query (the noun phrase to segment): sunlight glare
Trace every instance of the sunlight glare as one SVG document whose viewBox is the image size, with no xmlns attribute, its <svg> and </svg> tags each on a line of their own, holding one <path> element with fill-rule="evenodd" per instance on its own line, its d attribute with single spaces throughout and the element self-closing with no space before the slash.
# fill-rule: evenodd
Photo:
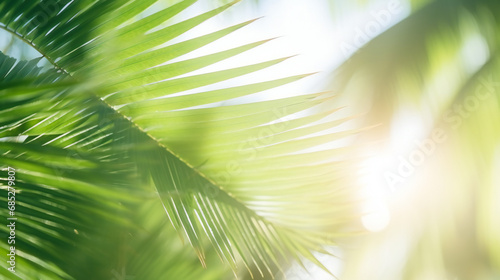
<svg viewBox="0 0 500 280">
<path fill-rule="evenodd" d="M 361 196 L 364 201 L 362 208 L 363 215 L 361 219 L 362 224 L 368 231 L 377 232 L 383 230 L 389 225 L 390 219 L 390 212 L 386 202 L 386 198 L 387 186 L 383 174 L 389 167 L 391 163 L 389 155 L 379 155 L 370 158 L 364 161 L 358 175 L 358 182 L 362 187 L 362 191 Z"/>
</svg>

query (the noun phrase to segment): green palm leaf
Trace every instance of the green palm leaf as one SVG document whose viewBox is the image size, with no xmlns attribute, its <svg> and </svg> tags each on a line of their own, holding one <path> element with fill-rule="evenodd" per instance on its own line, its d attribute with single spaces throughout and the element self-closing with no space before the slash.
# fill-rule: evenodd
<svg viewBox="0 0 500 280">
<path fill-rule="evenodd" d="M 284 260 L 306 258 L 322 266 L 310 252 L 333 240 L 324 238 L 347 234 L 345 229 L 355 216 L 353 199 L 349 190 L 348 170 L 341 163 L 345 156 L 346 149 L 333 149 L 323 152 L 306 152 L 311 148 L 343 138 L 356 132 L 332 133 L 329 129 L 342 122 L 321 123 L 322 119 L 331 115 L 332 110 L 306 111 L 329 100 L 324 94 L 313 94 L 263 101 L 253 101 L 227 106 L 213 106 L 216 102 L 249 95 L 297 80 L 306 76 L 289 77 L 227 88 L 217 88 L 217 83 L 270 67 L 286 59 L 284 58 L 203 74 L 190 73 L 254 48 L 266 42 L 262 41 L 175 63 L 170 61 L 210 43 L 250 23 L 246 22 L 202 36 L 178 43 L 166 45 L 171 40 L 227 9 L 232 3 L 180 22 L 163 26 L 164 22 L 185 9 L 195 1 L 184 1 L 138 20 L 134 18 L 156 1 L 23 1 L 23 9 L 18 3 L 2 2 L 0 19 L 4 29 L 21 38 L 45 56 L 64 77 L 64 82 L 77 83 L 71 90 L 48 94 L 38 104 L 46 109 L 31 114 L 41 108 L 32 103 L 19 105 L 24 115 L 15 121 L 9 120 L 4 136 L 31 136 L 19 146 L 50 147 L 86 154 L 97 163 L 116 168 L 108 173 L 119 176 L 123 173 L 139 174 L 141 188 L 135 189 L 132 194 L 153 184 L 173 227 L 194 247 L 201 262 L 205 264 L 205 239 L 209 241 L 217 254 L 236 271 L 241 263 L 248 268 L 255 268 L 252 277 L 267 277 L 274 274 L 275 267 L 281 267 Z M 94 171 L 78 163 L 76 177 L 66 189 L 86 193 L 123 193 L 108 187 L 102 188 L 103 182 L 87 182 L 84 174 Z M 53 177 L 37 174 L 29 179 L 62 188 Z M 28 174 L 34 166 L 15 161 Z M 51 16 L 40 22 L 40 9 Z M 305 117 L 293 117 L 295 113 L 306 113 Z M 210 90 L 200 89 L 204 86 L 214 86 Z M 41 169 L 42 174 L 50 173 L 49 169 Z M 199 88 L 197 93 L 184 93 Z M 323 135 L 311 137 L 315 132 Z M 129 183 L 127 190 L 134 189 Z"/>
</svg>

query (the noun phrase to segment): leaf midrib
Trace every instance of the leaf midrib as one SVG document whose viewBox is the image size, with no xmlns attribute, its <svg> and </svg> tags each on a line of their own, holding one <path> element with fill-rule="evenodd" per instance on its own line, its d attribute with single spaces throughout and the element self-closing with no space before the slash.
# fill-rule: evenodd
<svg viewBox="0 0 500 280">
<path fill-rule="evenodd" d="M 124 121 L 130 125 L 130 128 L 134 128 L 154 142 L 159 148 L 163 149 L 183 163 L 201 177 L 217 188 L 237 203 L 240 207 L 249 212 L 255 217 L 269 224 L 273 224 L 263 217 L 259 215 L 236 197 L 229 192 L 202 172 L 173 151 L 168 147 L 131 120 L 131 118 L 125 115 L 104 100 L 92 91 L 91 92 L 93 97 L 106 108 L 119 116 Z M 0 24 L 0 27 L 21 40 L 30 46 L 51 63 L 55 68 L 64 72 L 72 79 L 78 82 L 78 79 L 76 78 L 63 67 L 57 64 L 50 56 L 46 54 L 39 48 L 20 34 L 10 29 L 6 26 Z M 159 188 L 155 186 L 157 192 Z"/>
<path fill-rule="evenodd" d="M 21 40 L 31 47 L 36 51 L 43 57 L 41 58 L 46 58 L 55 68 L 64 72 L 73 78 L 69 73 L 68 71 L 59 65 L 52 59 L 41 51 L 41 49 L 21 35 L 14 30 L 12 30 L 5 25 L 1 24 L 0 23 L 0 28 L 8 32 L 12 35 Z"/>
</svg>

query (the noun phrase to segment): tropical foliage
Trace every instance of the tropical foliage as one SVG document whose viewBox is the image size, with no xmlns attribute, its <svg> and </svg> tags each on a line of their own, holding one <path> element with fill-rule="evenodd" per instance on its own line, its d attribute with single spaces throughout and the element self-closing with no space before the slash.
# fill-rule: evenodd
<svg viewBox="0 0 500 280">
<path fill-rule="evenodd" d="M 237 98 L 265 91 L 301 79 L 306 75 L 221 87 L 220 82 L 267 68 L 287 59 L 282 58 L 201 74 L 190 73 L 262 45 L 268 40 L 228 48 L 212 54 L 186 59 L 182 57 L 251 23 L 245 22 L 201 36 L 179 41 L 174 39 L 230 7 L 231 3 L 193 17 L 176 21 L 172 19 L 196 1 L 185 0 L 159 10 L 156 0 L 135 1 L 63 0 L 1 1 L 0 6 L 0 27 L 40 53 L 50 64 L 40 67 L 40 59 L 25 61 L 0 54 L 0 145 L 3 169 L 10 167 L 16 169 L 16 273 L 12 274 L 4 261 L 0 273 L 8 279 L 117 279 L 134 276 L 138 279 L 213 279 L 234 278 L 228 270 L 241 277 L 272 278 L 291 261 L 309 260 L 322 267 L 312 252 L 325 252 L 322 247 L 357 229 L 350 225 L 357 216 L 343 147 L 315 152 L 307 149 L 351 135 L 356 131 L 331 132 L 331 128 L 347 120 L 330 119 L 336 108 L 310 110 L 330 101 L 330 93 L 316 93 L 281 98 L 270 96 L 264 101 L 241 101 Z M 178 245 L 178 240 L 187 240 L 201 263 L 193 268 L 193 253 Z M 2 228 L 1 254 L 7 256 L 9 228 Z M 1 207 L 2 217 L 9 217 L 8 207 Z M 217 255 L 227 265 L 221 266 L 214 261 Z M 218 102 L 232 100 L 231 105 L 217 106 Z M 2 195 L 2 204 L 7 205 L 7 195 Z"/>
<path fill-rule="evenodd" d="M 237 2 L 211 1 L 212 8 L 192 17 L 188 12 L 195 0 L 166 1 L 150 0 L 4 0 L 0 2 L 0 28 L 13 38 L 8 49 L 33 50 L 41 56 L 35 60 L 0 52 L 0 147 L 4 195 L 0 196 L 1 217 L 16 217 L 16 275 L 9 271 L 9 263 L 3 262 L 0 274 L 5 279 L 282 279 L 292 265 L 307 267 L 312 263 L 342 279 L 500 279 L 499 208 L 500 127 L 499 74 L 500 2 L 493 0 L 418 0 L 382 2 L 407 8 L 408 15 L 368 40 L 331 73 L 330 92 L 282 96 L 276 88 L 307 78 L 308 74 L 265 80 L 253 80 L 250 74 L 261 73 L 288 59 L 283 57 L 236 66 L 227 62 L 240 54 L 267 46 L 268 38 L 242 45 L 234 43 L 208 55 L 197 52 L 246 28 L 253 20 L 194 36 L 191 31 L 224 14 Z M 380 232 L 358 235 L 371 201 L 390 214 L 390 224 Z M 373 1 L 328 0 L 335 14 L 362 11 L 386 20 Z M 332 245 L 342 245 L 343 270 L 326 266 L 317 258 Z M 6 256 L 10 252 L 9 227 L 0 227 L 0 254 Z M 16 200 L 14 216 L 10 216 L 8 184 L 15 180 Z M 362 113 L 355 123 L 336 110 L 347 104 L 351 112 Z M 8 166 L 16 170 L 15 178 L 8 176 Z M 374 170 L 366 176 L 364 166 Z"/>
</svg>

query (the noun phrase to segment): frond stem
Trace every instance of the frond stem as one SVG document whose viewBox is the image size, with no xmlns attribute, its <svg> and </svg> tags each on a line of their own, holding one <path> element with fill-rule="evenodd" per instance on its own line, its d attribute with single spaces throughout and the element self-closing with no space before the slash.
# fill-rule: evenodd
<svg viewBox="0 0 500 280">
<path fill-rule="evenodd" d="M 69 74 L 65 69 L 61 67 L 52 59 L 41 51 L 36 45 L 14 30 L 9 29 L 6 25 L 0 24 L 0 28 L 8 32 L 17 38 L 21 40 L 30 46 L 45 58 L 57 69 L 63 71 L 64 73 L 69 75 Z"/>
</svg>

